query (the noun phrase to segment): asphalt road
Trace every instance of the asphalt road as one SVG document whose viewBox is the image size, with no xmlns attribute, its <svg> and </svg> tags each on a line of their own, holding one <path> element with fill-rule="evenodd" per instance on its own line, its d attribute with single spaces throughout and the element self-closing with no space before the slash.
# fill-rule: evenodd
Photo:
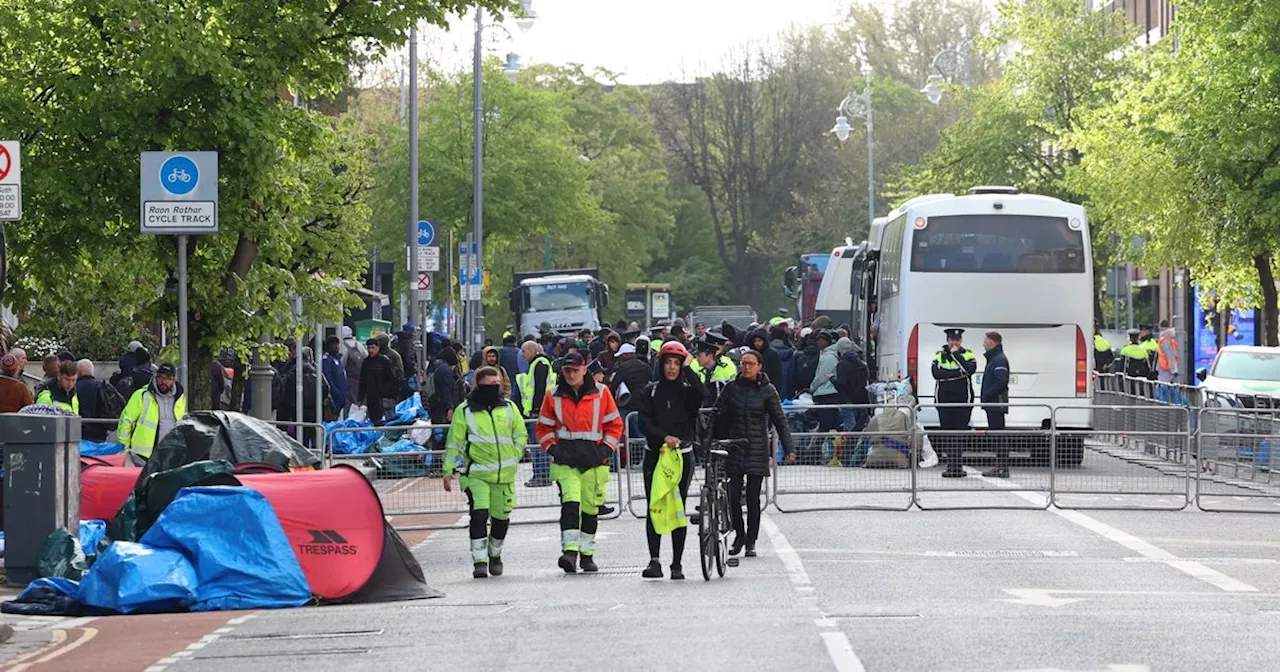
<svg viewBox="0 0 1280 672">
<path fill-rule="evenodd" d="M 465 531 L 406 534 L 432 585 L 447 596 L 427 601 L 223 615 L 176 639 L 171 652 L 108 666 L 114 651 L 136 649 L 136 637 L 102 635 L 77 651 L 33 666 L 32 670 L 289 670 L 556 669 L 861 670 L 1280 670 L 1280 518 L 1266 514 L 1144 510 L 1106 511 L 1046 510 L 1049 478 L 1073 506 L 1175 508 L 1195 492 L 1196 480 L 1145 449 L 1096 444 L 1079 470 L 1016 467 L 1010 481 L 980 478 L 976 464 L 964 480 L 940 479 L 940 469 L 884 471 L 816 466 L 787 467 L 778 471 L 776 501 L 790 513 L 768 510 L 756 557 L 709 583 L 701 580 L 693 543 L 685 554 L 686 582 L 640 579 L 647 557 L 642 522 L 629 513 L 601 523 L 598 556 L 601 574 L 566 576 L 555 566 L 559 532 L 552 524 L 514 525 L 506 546 L 506 576 L 472 580 Z M 1280 510 L 1272 487 L 1259 478 L 1208 473 L 1204 504 Z M 405 507 L 440 503 L 437 480 L 421 479 L 382 486 Z M 127 618 L 96 619 L 87 628 L 119 624 L 121 632 L 161 632 L 211 615 L 162 616 L 140 628 Z M 907 508 L 914 478 L 920 504 L 939 510 L 798 512 L 798 508 L 855 505 Z M 551 503 L 554 489 L 521 490 L 525 503 Z M 551 519 L 551 507 L 516 512 L 527 519 Z M 884 491 L 856 496 L 836 492 L 857 489 Z M 952 511 L 944 507 L 1011 507 Z"/>
</svg>

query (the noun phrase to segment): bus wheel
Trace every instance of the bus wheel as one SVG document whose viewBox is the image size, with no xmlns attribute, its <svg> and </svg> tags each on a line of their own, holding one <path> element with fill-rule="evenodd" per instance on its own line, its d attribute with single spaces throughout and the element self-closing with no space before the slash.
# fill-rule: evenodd
<svg viewBox="0 0 1280 672">
<path fill-rule="evenodd" d="M 1082 465 L 1084 456 L 1084 437 L 1079 435 L 1071 436 L 1059 437 L 1057 443 L 1057 466 L 1062 467 L 1078 467 Z"/>
</svg>

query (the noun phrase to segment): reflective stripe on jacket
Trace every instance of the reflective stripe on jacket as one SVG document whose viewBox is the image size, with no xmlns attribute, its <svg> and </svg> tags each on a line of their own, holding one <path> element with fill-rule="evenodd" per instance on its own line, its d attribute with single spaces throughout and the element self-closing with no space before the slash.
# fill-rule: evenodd
<svg viewBox="0 0 1280 672">
<path fill-rule="evenodd" d="M 80 415 L 80 407 L 78 399 L 74 392 L 71 395 L 71 402 L 60 401 L 53 398 L 52 389 L 43 389 L 35 400 L 35 404 L 55 406 L 59 408 L 70 412 L 76 415 Z"/>
<path fill-rule="evenodd" d="M 541 398 L 535 402 L 536 384 L 535 373 L 538 368 L 546 367 L 546 380 L 544 390 L 544 395 L 556 387 L 557 377 L 549 360 L 544 357 L 540 356 L 530 362 L 528 372 L 517 374 L 517 384 L 520 390 L 522 409 L 525 417 L 532 417 L 536 410 L 541 409 Z"/>
<path fill-rule="evenodd" d="M 527 427 L 514 402 L 506 400 L 502 406 L 492 409 L 473 408 L 470 401 L 464 402 L 455 410 L 447 438 L 444 472 L 448 476 L 456 470 L 472 478 L 492 483 L 514 483 L 518 466 L 523 456 L 527 439 Z"/>
<path fill-rule="evenodd" d="M 1178 353 L 1179 344 L 1173 336 L 1163 335 L 1158 339 L 1158 369 L 1162 371 L 1174 372 L 1178 371 Z"/>
<path fill-rule="evenodd" d="M 132 395 L 121 416 L 117 430 L 117 441 L 124 446 L 125 450 L 143 457 L 150 457 L 157 440 L 157 434 L 160 417 L 159 405 L 150 387 L 137 391 Z M 175 422 L 179 422 L 186 416 L 187 404 L 184 394 L 179 390 L 174 403 L 174 412 Z"/>
<path fill-rule="evenodd" d="M 536 428 L 536 436 L 541 447 L 551 454 L 557 463 L 583 470 L 607 463 L 610 452 L 617 452 L 621 448 L 624 424 L 614 398 L 606 386 L 584 381 L 583 388 L 575 392 L 563 383 L 544 398 Z"/>
</svg>

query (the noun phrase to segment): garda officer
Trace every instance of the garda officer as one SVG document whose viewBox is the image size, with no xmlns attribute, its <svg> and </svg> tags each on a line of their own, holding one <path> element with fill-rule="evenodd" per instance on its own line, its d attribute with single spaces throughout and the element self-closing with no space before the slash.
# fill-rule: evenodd
<svg viewBox="0 0 1280 672">
<path fill-rule="evenodd" d="M 1100 327 L 1095 322 L 1094 337 L 1094 351 L 1095 371 L 1099 373 L 1105 373 L 1109 371 L 1114 358 L 1114 353 L 1110 344 L 1107 340 L 1101 333 Z"/>
<path fill-rule="evenodd" d="M 621 446 L 624 429 L 622 418 L 608 387 L 586 379 L 586 360 L 578 353 L 570 353 L 563 358 L 562 376 L 557 386 L 543 399 L 536 427 L 536 435 L 541 446 L 555 460 L 551 467 L 551 476 L 559 487 L 561 506 L 562 555 L 557 563 L 565 573 L 575 573 L 579 565 L 584 572 L 594 572 L 598 569 L 594 559 L 595 543 L 600 507 L 606 499 L 610 476 L 608 463 Z"/>
<path fill-rule="evenodd" d="M 935 400 L 939 404 L 973 404 L 974 397 L 971 381 L 977 367 L 976 356 L 962 345 L 963 328 L 944 329 L 948 343 L 935 354 L 932 365 L 932 374 L 936 382 Z M 947 452 L 948 460 L 943 476 L 949 478 L 966 476 L 962 466 L 963 444 L 967 438 L 950 433 L 943 442 L 948 448 Z M 970 429 L 971 408 L 967 407 L 937 408 L 941 429 L 954 432 Z"/>
<path fill-rule="evenodd" d="M 540 345 L 528 340 L 522 347 L 522 355 L 528 363 L 528 370 L 516 375 L 516 383 L 520 391 L 521 404 L 524 417 L 532 419 L 537 417 L 541 407 L 542 400 L 550 390 L 554 389 L 557 382 L 557 376 L 553 369 L 551 360 Z M 525 483 L 526 487 L 547 487 L 551 486 L 550 473 L 550 459 L 542 450 L 530 449 L 530 459 L 533 469 L 533 478 Z"/>
<path fill-rule="evenodd" d="M 453 473 L 460 472 L 459 482 L 467 496 L 470 513 L 470 536 L 474 578 L 503 575 L 501 553 L 515 499 L 515 479 L 527 439 L 527 431 L 524 420 L 515 404 L 503 396 L 498 368 L 484 365 L 475 374 L 476 385 L 466 400 L 455 409 L 446 444 L 443 487 L 451 493 Z"/>
<path fill-rule="evenodd" d="M 64 361 L 59 363 L 55 382 L 41 391 L 35 400 L 35 404 L 55 406 L 74 415 L 80 415 L 80 407 L 76 390 L 79 375 L 77 362 L 71 361 Z"/>
<path fill-rule="evenodd" d="M 1129 329 L 1127 333 L 1130 341 L 1120 352 L 1120 360 L 1122 364 L 1122 370 L 1127 378 L 1146 379 L 1150 376 L 1149 350 L 1140 343 L 1140 332 L 1136 329 Z M 1130 393 L 1137 394 L 1141 388 L 1141 384 L 1137 381 L 1129 380 Z"/>
<path fill-rule="evenodd" d="M 721 389 L 736 378 L 738 373 L 737 367 L 729 357 L 721 354 L 723 347 L 728 341 L 716 332 L 708 332 L 705 338 L 697 343 L 695 360 L 688 365 L 704 388 L 704 407 L 713 405 Z"/>
</svg>

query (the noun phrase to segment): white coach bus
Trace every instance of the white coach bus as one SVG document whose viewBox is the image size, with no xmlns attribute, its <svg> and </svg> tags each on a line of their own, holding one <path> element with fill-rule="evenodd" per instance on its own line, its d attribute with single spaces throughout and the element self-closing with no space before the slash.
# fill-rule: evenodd
<svg viewBox="0 0 1280 672">
<path fill-rule="evenodd" d="M 932 356 L 946 343 L 944 328 L 965 328 L 964 345 L 978 355 L 978 375 L 973 382 L 976 399 L 984 363 L 982 342 L 986 331 L 1000 331 L 1010 363 L 1010 403 L 1071 409 L 1058 412 L 1058 426 L 1073 429 L 1091 429 L 1091 347 L 1094 285 L 1089 232 L 1084 208 L 1058 199 L 1022 193 L 1012 187 L 974 187 L 968 195 L 937 194 L 914 198 L 891 212 L 882 234 L 877 272 L 876 363 L 879 380 L 911 378 L 921 404 L 934 404 L 935 383 L 931 374 Z M 1012 408 L 1006 422 L 1009 429 L 1049 427 L 1049 408 Z M 1077 465 L 1082 457 L 1082 440 L 1059 440 L 1059 462 Z M 925 408 L 920 418 L 925 427 L 938 425 L 936 409 Z M 985 427 L 985 415 L 975 407 L 972 426 Z"/>
</svg>

